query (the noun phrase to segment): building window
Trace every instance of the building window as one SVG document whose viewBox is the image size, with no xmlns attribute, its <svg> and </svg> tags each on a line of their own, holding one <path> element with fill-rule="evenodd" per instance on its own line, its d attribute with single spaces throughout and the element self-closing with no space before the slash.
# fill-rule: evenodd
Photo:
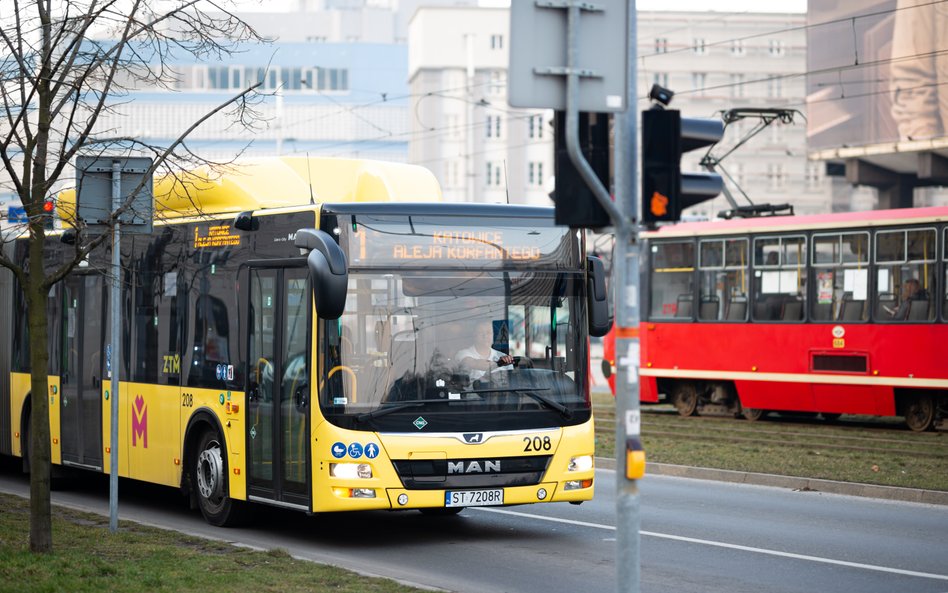
<svg viewBox="0 0 948 593">
<path fill-rule="evenodd" d="M 768 98 L 783 98 L 783 81 L 781 77 L 775 74 L 768 79 Z"/>
<path fill-rule="evenodd" d="M 707 77 L 707 73 L 700 72 L 692 73 L 692 87 L 695 92 L 696 96 L 703 96 L 706 85 Z"/>
<path fill-rule="evenodd" d="M 662 53 L 668 53 L 668 38 L 655 38 L 655 54 Z"/>
<path fill-rule="evenodd" d="M 501 138 L 501 116 L 486 115 L 486 138 Z"/>
<path fill-rule="evenodd" d="M 543 139 L 543 119 L 542 115 L 535 115 L 528 118 L 528 137 L 531 139 Z"/>
<path fill-rule="evenodd" d="M 693 41 L 693 50 L 694 54 L 699 55 L 707 55 L 707 49 L 706 40 L 703 38 L 695 38 Z"/>
<path fill-rule="evenodd" d="M 767 169 L 768 185 L 770 190 L 781 190 L 785 189 L 786 181 L 786 175 L 783 168 L 783 164 L 779 163 L 769 163 Z"/>
<path fill-rule="evenodd" d="M 491 71 L 490 74 L 489 93 L 493 95 L 503 95 L 506 90 L 506 72 L 502 71 Z"/>
<path fill-rule="evenodd" d="M 745 96 L 745 76 L 741 73 L 734 73 L 730 75 L 730 96 L 733 98 L 741 98 Z"/>
<path fill-rule="evenodd" d="M 502 174 L 501 167 L 496 163 L 489 161 L 486 164 L 486 185 L 492 187 L 500 187 L 501 185 Z"/>
<path fill-rule="evenodd" d="M 777 39 L 771 39 L 769 43 L 769 55 L 776 57 L 781 57 L 785 55 L 785 46 L 783 40 Z"/>
<path fill-rule="evenodd" d="M 528 184 L 532 186 L 542 186 L 543 182 L 543 162 L 530 162 L 528 165 Z"/>
<path fill-rule="evenodd" d="M 669 84 L 669 73 L 659 73 L 657 72 L 653 74 L 653 83 L 668 88 Z"/>
<path fill-rule="evenodd" d="M 746 54 L 746 47 L 742 39 L 736 39 L 731 41 L 731 54 L 735 56 L 742 56 Z"/>
<path fill-rule="evenodd" d="M 812 191 L 820 190 L 822 185 L 822 163 L 807 163 L 806 170 L 806 189 Z"/>
<path fill-rule="evenodd" d="M 490 36 L 490 45 L 492 50 L 503 50 L 503 45 L 504 39 L 503 35 L 498 34 L 494 34 Z"/>
</svg>

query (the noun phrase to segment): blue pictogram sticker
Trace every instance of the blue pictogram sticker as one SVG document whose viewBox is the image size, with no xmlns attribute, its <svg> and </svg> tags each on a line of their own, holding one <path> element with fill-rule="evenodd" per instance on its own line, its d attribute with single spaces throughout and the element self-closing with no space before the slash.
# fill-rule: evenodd
<svg viewBox="0 0 948 593">
<path fill-rule="evenodd" d="M 364 447 L 365 456 L 370 459 L 374 459 L 378 456 L 379 452 L 379 447 L 373 443 L 369 443 Z"/>
<path fill-rule="evenodd" d="M 331 453 L 336 459 L 341 458 L 345 456 L 347 450 L 345 445 L 340 442 L 335 442 L 331 447 Z"/>
<path fill-rule="evenodd" d="M 357 459 L 361 457 L 363 453 L 363 447 L 359 442 L 354 442 L 349 445 L 348 450 L 348 455 L 354 459 Z"/>
</svg>

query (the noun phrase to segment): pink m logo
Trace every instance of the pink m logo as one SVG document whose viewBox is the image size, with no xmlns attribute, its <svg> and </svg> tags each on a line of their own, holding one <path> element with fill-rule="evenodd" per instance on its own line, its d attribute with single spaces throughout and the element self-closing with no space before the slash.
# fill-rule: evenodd
<svg viewBox="0 0 948 593">
<path fill-rule="evenodd" d="M 138 439 L 141 438 L 143 442 L 143 448 L 148 448 L 147 423 L 147 408 L 144 399 L 142 395 L 138 395 L 135 400 L 133 405 L 132 428 L 132 446 L 137 446 Z"/>
</svg>

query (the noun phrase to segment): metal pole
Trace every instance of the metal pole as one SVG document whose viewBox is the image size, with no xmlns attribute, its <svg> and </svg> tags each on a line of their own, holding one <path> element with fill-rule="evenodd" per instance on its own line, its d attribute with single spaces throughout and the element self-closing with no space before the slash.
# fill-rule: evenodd
<svg viewBox="0 0 948 593">
<path fill-rule="evenodd" d="M 118 528 L 118 437 L 119 409 L 118 405 L 119 393 L 119 366 L 121 347 L 120 324 L 120 224 L 117 218 L 114 223 L 112 242 L 112 252 L 110 309 L 111 327 L 110 354 L 107 358 L 111 378 L 110 393 L 111 412 L 110 435 L 110 530 L 114 534 Z M 121 205 L 121 177 L 122 173 L 121 160 L 112 160 L 112 212 L 117 211 Z"/>
<path fill-rule="evenodd" d="M 616 439 L 615 448 L 617 457 L 616 488 L 617 543 L 616 547 L 617 593 L 638 593 L 640 589 L 640 500 L 637 480 L 628 477 L 628 458 L 626 452 L 632 441 L 640 447 L 639 339 L 640 303 L 645 284 L 640 281 L 640 275 L 647 262 L 644 241 L 639 240 L 635 221 L 642 220 L 637 197 L 637 144 L 636 43 L 636 1 L 629 0 L 627 36 L 628 67 L 627 74 L 627 90 L 628 104 L 625 111 L 615 115 L 615 196 L 620 210 L 632 219 L 617 220 L 615 225 L 616 239 L 613 265 L 616 309 Z"/>
</svg>

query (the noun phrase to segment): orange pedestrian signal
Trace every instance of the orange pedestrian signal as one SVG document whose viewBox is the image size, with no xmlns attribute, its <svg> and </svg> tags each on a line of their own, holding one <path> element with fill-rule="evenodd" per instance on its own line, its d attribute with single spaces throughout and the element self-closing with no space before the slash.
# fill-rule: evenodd
<svg viewBox="0 0 948 593">
<path fill-rule="evenodd" d="M 656 191 L 652 195 L 650 202 L 650 211 L 653 216 L 660 217 L 666 216 L 669 201 L 668 197 Z"/>
</svg>

